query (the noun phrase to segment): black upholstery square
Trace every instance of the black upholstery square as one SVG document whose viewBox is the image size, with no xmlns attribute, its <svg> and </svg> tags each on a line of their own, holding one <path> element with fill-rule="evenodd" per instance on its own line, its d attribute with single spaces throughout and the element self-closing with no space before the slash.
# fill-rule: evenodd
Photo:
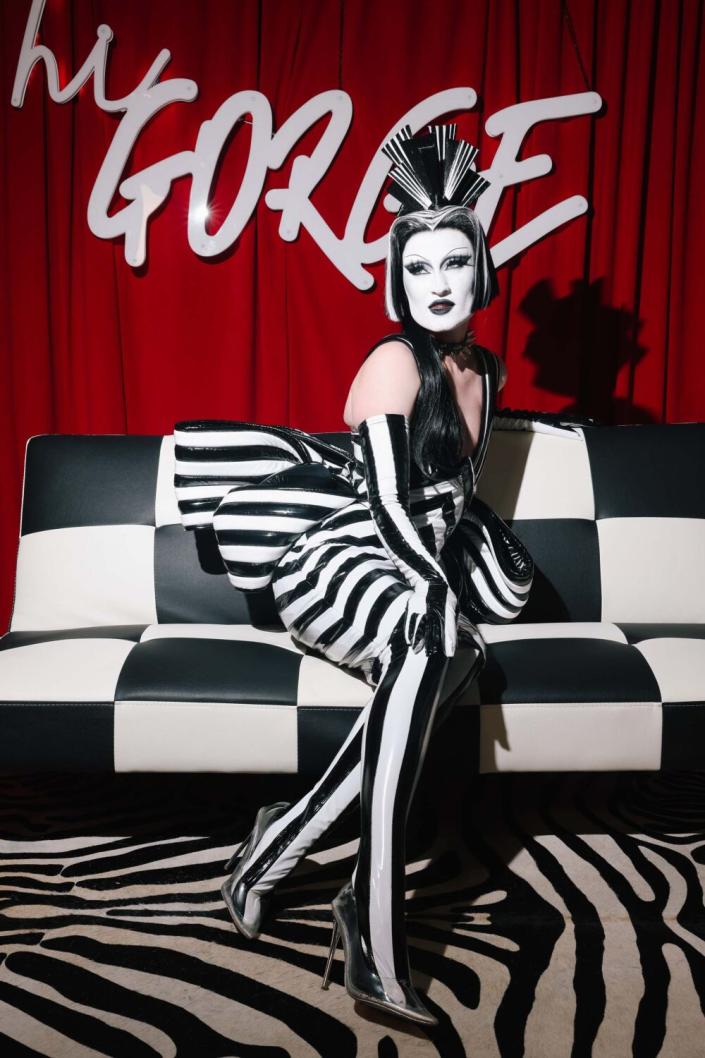
<svg viewBox="0 0 705 1058">
<path fill-rule="evenodd" d="M 180 524 L 157 526 L 155 533 L 154 565 L 156 609 L 159 623 L 183 622 L 192 623 L 218 623 L 250 624 L 260 627 L 283 628 L 282 622 L 277 613 L 271 586 L 261 592 L 247 594 L 238 590 L 229 582 L 213 530 L 208 528 L 187 531 Z"/>
<path fill-rule="evenodd" d="M 330 707 L 320 706 L 299 707 L 297 718 L 298 771 L 305 774 L 321 772 L 333 758 L 342 745 L 359 715 L 360 709 L 331 705 Z"/>
<path fill-rule="evenodd" d="M 158 436 L 88 435 L 49 435 L 30 438 L 28 443 L 21 530 L 22 535 L 52 529 L 104 525 L 154 525 L 157 472 L 162 439 Z"/>
<path fill-rule="evenodd" d="M 582 519 L 547 519 L 519 519 L 507 522 L 525 546 L 534 560 L 535 572 L 529 599 L 515 624 L 553 621 L 600 621 L 602 608 L 599 545 L 595 522 Z"/>
<path fill-rule="evenodd" d="M 260 642 L 194 637 L 163 637 L 138 643 L 126 660 L 120 673 L 114 701 L 224 702 L 296 705 L 301 655 L 291 650 Z"/>
<path fill-rule="evenodd" d="M 106 639 L 122 639 L 138 642 L 147 625 L 108 625 L 92 626 L 69 629 L 55 629 L 31 631 L 21 631 L 9 632 L 0 639 L 0 650 L 6 650 L 21 646 L 58 640 L 63 640 L 83 638 Z"/>
<path fill-rule="evenodd" d="M 352 456 L 353 452 L 352 436 L 349 431 L 330 431 L 314 433 L 314 436 L 333 444 L 347 452 Z"/>
<path fill-rule="evenodd" d="M 49 771 L 112 772 L 114 768 L 114 752 L 113 729 L 114 704 L 104 702 L 29 702 L 15 703 L 1 702 L 2 734 L 0 741 L 0 768 L 4 771 Z"/>
<path fill-rule="evenodd" d="M 698 701 L 666 702 L 663 706 L 661 769 L 666 770 L 692 770 L 703 771 L 705 763 L 705 699 Z"/>
<path fill-rule="evenodd" d="M 596 518 L 637 516 L 705 518 L 705 449 L 702 423 L 677 423 L 673 424 L 647 424 L 607 427 L 585 430 L 585 437 L 593 480 Z"/>
<path fill-rule="evenodd" d="M 614 622 L 619 629 L 623 632 L 627 641 L 634 644 L 656 638 L 670 638 L 705 639 L 705 623 L 701 624 L 680 622 L 676 623 L 648 623 Z"/>
<path fill-rule="evenodd" d="M 613 640 L 600 638 L 548 636 L 544 638 L 516 639 L 493 643 L 485 666 L 478 677 L 482 702 L 505 703 L 616 702 L 659 702 L 661 698 L 658 684 L 647 661 L 637 649 Z"/>
</svg>

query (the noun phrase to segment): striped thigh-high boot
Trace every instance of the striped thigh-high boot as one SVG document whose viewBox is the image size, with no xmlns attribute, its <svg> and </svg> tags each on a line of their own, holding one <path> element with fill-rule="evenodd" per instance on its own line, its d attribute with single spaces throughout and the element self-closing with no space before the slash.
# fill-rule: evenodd
<svg viewBox="0 0 705 1058">
<path fill-rule="evenodd" d="M 259 901 L 287 876 L 318 839 L 349 809 L 354 809 L 359 803 L 361 786 L 363 738 L 367 722 L 378 693 L 386 694 L 388 684 L 385 680 L 392 660 L 396 638 L 392 636 L 381 656 L 381 673 L 372 696 L 360 712 L 346 739 L 324 773 L 312 788 L 282 814 L 271 822 L 257 844 L 247 851 L 246 863 L 241 862 L 237 873 L 240 883 L 249 891 L 244 906 L 245 922 L 253 922 L 259 914 Z M 463 679 L 446 696 L 437 709 L 434 730 L 438 728 L 449 713 L 460 695 L 476 675 L 485 659 L 478 649 Z"/>
<path fill-rule="evenodd" d="M 378 975 L 387 996 L 402 1003 L 405 995 L 398 982 L 410 982 L 410 976 L 404 917 L 406 828 L 409 809 L 424 759 L 449 659 L 440 651 L 427 655 L 424 649 L 417 653 L 399 635 L 393 640 L 390 659 L 370 704 L 370 710 L 364 730 L 361 787 L 360 791 L 361 829 L 359 852 L 350 888 L 360 941 L 369 969 Z"/>
</svg>

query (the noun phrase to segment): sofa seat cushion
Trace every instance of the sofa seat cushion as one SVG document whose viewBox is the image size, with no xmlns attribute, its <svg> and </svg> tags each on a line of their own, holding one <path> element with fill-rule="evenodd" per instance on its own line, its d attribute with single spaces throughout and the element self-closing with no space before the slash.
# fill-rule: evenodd
<svg viewBox="0 0 705 1058">
<path fill-rule="evenodd" d="M 372 691 L 361 675 L 344 670 L 322 658 L 299 651 L 285 630 L 236 625 L 178 623 L 10 632 L 0 639 L 0 768 L 133 771 L 320 772 L 341 744 Z M 705 741 L 705 624 L 615 624 L 602 621 L 478 626 L 488 645 L 486 667 L 460 698 L 455 711 L 463 733 L 463 751 L 469 769 L 483 771 L 647 770 L 702 767 L 700 747 Z M 461 684 L 468 660 L 459 652 L 449 665 L 443 697 Z"/>
<path fill-rule="evenodd" d="M 701 746 L 705 744 L 705 624 L 679 624 L 588 622 L 569 622 L 478 626 L 488 646 L 487 664 L 480 676 L 481 726 L 478 764 L 480 771 L 655 770 L 702 768 Z"/>
<path fill-rule="evenodd" d="M 8 632 L 0 640 L 0 768 L 4 770 L 113 770 L 113 717 L 115 689 L 123 666 L 145 629 L 145 625 L 121 625 L 49 630 Z"/>
<path fill-rule="evenodd" d="M 94 626 L 61 630 L 13 631 L 0 638 L 0 710 L 3 737 L 0 741 L 0 768 L 38 770 L 287 772 L 308 771 L 323 766 L 335 751 L 340 721 L 349 728 L 371 692 L 361 675 L 347 673 L 324 660 L 301 653 L 285 630 L 230 624 L 175 624 Z M 315 712 L 332 702 L 338 722 L 303 747 L 308 735 L 315 736 Z M 298 721 L 297 708 L 310 709 Z"/>
</svg>

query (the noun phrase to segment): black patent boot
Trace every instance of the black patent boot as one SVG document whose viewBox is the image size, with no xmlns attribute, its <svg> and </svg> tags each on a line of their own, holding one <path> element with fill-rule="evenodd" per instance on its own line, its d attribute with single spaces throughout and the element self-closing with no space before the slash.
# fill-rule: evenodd
<svg viewBox="0 0 705 1058">
<path fill-rule="evenodd" d="M 258 844 L 270 825 L 290 808 L 290 802 L 277 802 L 258 811 L 251 834 L 242 843 L 226 865 L 225 870 L 235 869 L 221 886 L 221 894 L 237 929 L 248 939 L 255 939 L 259 934 L 261 926 L 269 905 L 269 899 L 265 896 L 252 895 L 250 903 L 250 917 L 246 920 L 244 916 L 247 897 L 250 890 L 241 881 L 250 853 Z"/>
<path fill-rule="evenodd" d="M 354 999 L 421 1024 L 432 1026 L 438 1024 L 438 1020 L 422 1003 L 408 979 L 382 978 L 370 965 L 364 953 L 359 929 L 356 900 L 352 883 L 348 882 L 341 890 L 331 904 L 335 921 L 330 949 L 321 987 L 327 989 L 334 955 L 338 940 L 342 938 L 345 965 L 344 978 L 346 991 Z"/>
</svg>

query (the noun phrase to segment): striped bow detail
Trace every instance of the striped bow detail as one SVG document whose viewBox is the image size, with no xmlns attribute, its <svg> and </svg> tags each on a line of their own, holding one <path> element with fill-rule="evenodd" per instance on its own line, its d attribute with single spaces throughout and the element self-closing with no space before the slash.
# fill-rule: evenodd
<svg viewBox="0 0 705 1058">
<path fill-rule="evenodd" d="M 201 529 L 212 526 L 230 583 L 241 591 L 257 591 L 268 587 L 276 564 L 301 534 L 333 511 L 356 499 L 351 476 L 351 458 L 343 449 L 291 427 L 232 421 L 199 420 L 177 423 L 174 429 L 175 451 L 175 490 L 182 523 L 185 529 Z"/>
<path fill-rule="evenodd" d="M 465 510 L 457 526 L 443 549 L 443 562 L 458 597 L 459 608 L 472 623 L 504 624 L 515 620 L 523 610 L 530 596 L 535 570 L 533 559 L 517 535 L 493 509 L 476 495 Z"/>
</svg>

